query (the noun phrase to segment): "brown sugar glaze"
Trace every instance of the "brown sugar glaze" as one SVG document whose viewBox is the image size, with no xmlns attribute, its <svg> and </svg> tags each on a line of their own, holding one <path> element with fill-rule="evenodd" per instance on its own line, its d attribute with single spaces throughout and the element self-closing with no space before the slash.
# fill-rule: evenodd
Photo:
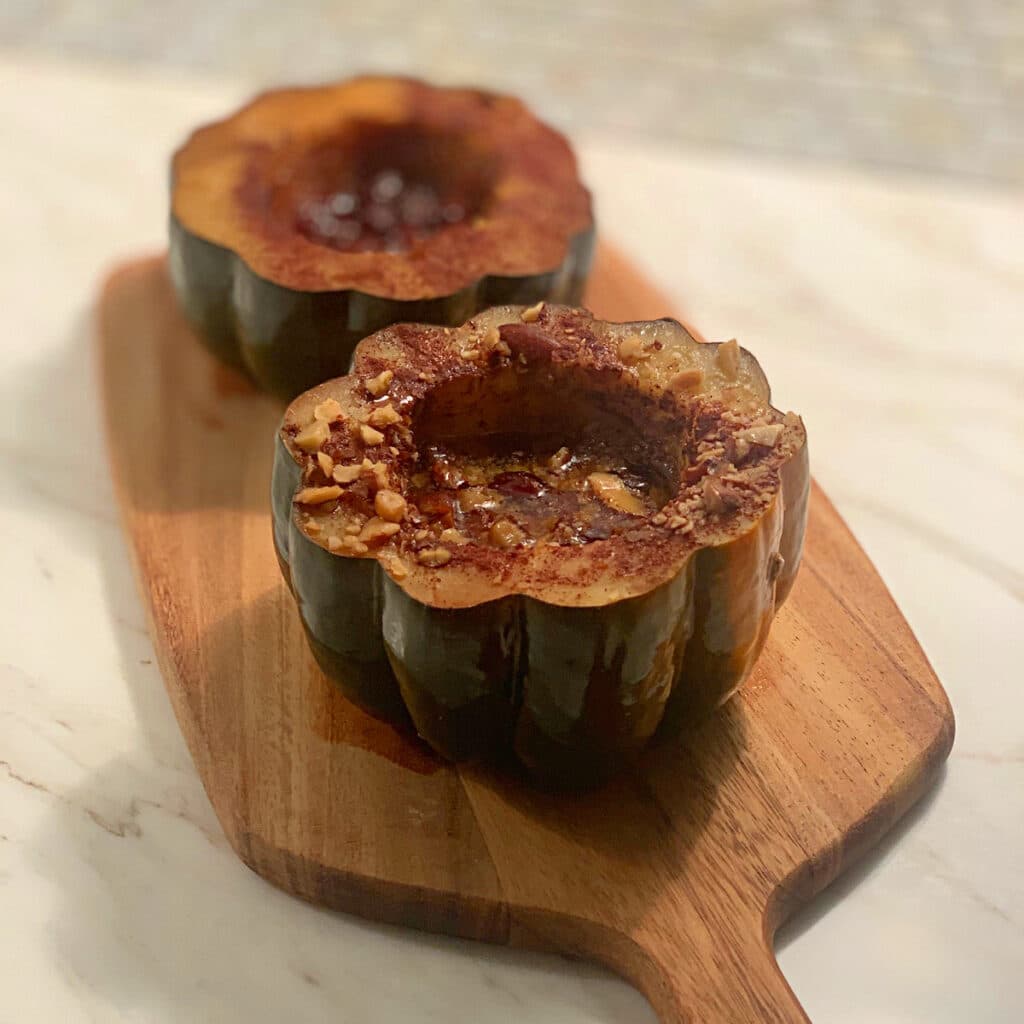
<svg viewBox="0 0 1024 1024">
<path fill-rule="evenodd" d="M 337 133 L 298 153 L 285 148 L 272 156 L 262 155 L 270 164 L 271 189 L 260 194 L 252 178 L 239 195 L 252 207 L 265 209 L 272 234 L 294 232 L 313 242 L 340 252 L 406 252 L 437 232 L 463 224 L 486 211 L 497 170 L 493 159 L 464 134 L 413 124 L 378 124 L 356 120 Z"/>
<path fill-rule="evenodd" d="M 511 546 L 544 542 L 556 544 L 581 544 L 626 532 L 657 511 L 664 499 L 663 488 L 652 485 L 642 467 L 630 465 L 627 455 L 596 439 L 569 446 L 558 444 L 559 439 L 511 434 L 463 440 L 457 445 L 432 444 L 420 456 L 424 467 L 410 479 L 409 498 L 425 518 L 425 525 L 453 529 L 468 540 Z M 598 481 L 619 483 L 618 507 L 601 498 L 593 483 L 595 473 Z"/>
</svg>

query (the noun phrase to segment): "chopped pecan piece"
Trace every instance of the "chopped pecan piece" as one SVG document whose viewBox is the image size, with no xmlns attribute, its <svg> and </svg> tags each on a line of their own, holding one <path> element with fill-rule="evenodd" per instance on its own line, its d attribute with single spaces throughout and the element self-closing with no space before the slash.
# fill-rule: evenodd
<svg viewBox="0 0 1024 1024">
<path fill-rule="evenodd" d="M 306 487 L 299 491 L 295 497 L 295 501 L 300 504 L 311 505 L 319 505 L 336 499 L 342 494 L 341 487 L 331 485 L 330 486 Z"/>
</svg>

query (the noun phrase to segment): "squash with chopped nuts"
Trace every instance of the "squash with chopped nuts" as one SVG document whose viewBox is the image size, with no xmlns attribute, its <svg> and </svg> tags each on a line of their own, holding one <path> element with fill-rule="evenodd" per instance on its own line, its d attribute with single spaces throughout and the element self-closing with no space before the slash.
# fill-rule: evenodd
<svg viewBox="0 0 1024 1024">
<path fill-rule="evenodd" d="M 169 268 L 183 311 L 208 347 L 221 359 L 247 371 L 261 387 L 287 399 L 315 384 L 347 371 L 355 342 L 387 324 L 408 320 L 455 325 L 489 305 L 540 300 L 579 301 L 591 260 L 594 236 L 590 196 L 579 180 L 574 156 L 566 140 L 515 99 L 473 90 L 436 88 L 405 78 L 365 77 L 317 88 L 285 89 L 265 93 L 227 119 L 198 129 L 173 156 Z"/>
<path fill-rule="evenodd" d="M 521 764 L 537 779 L 568 785 L 596 783 L 634 757 L 656 734 L 672 732 L 725 700 L 748 674 L 799 564 L 809 480 L 805 433 L 799 417 L 772 409 L 767 382 L 756 361 L 735 343 L 700 344 L 673 320 L 625 324 L 601 323 L 584 310 L 542 304 L 488 309 L 458 329 L 403 324 L 385 329 L 359 343 L 351 373 L 306 392 L 289 406 L 279 434 L 273 482 L 275 543 L 314 652 L 325 672 L 351 699 L 376 714 L 411 719 L 420 735 L 444 757 Z"/>
</svg>

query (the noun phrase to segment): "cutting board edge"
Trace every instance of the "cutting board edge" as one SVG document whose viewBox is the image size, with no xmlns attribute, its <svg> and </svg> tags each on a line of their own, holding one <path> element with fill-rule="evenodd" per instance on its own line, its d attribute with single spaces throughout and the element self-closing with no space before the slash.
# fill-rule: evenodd
<svg viewBox="0 0 1024 1024">
<path fill-rule="evenodd" d="M 551 939 L 551 931 L 562 932 L 562 924 L 587 921 L 564 914 L 557 924 L 548 909 L 535 906 L 511 904 L 505 899 L 476 898 L 332 869 L 322 869 L 328 875 L 313 889 L 296 883 L 297 867 L 278 871 L 273 860 L 295 861 L 292 851 L 263 843 L 258 836 L 241 831 L 234 820 L 214 804 L 215 813 L 235 853 L 247 867 L 271 885 L 311 903 L 365 918 L 426 932 L 544 951 L 566 952 L 565 944 Z M 813 853 L 772 889 L 762 917 L 765 941 L 771 949 L 778 930 L 868 855 L 937 784 L 954 743 L 955 721 L 951 713 L 938 716 L 931 743 L 908 768 L 903 778 L 844 835 Z M 468 925 L 450 910 L 457 903 L 471 906 L 471 919 Z M 190 753 L 196 754 L 190 741 Z"/>
<path fill-rule="evenodd" d="M 874 805 L 845 833 L 811 854 L 806 862 L 799 865 L 772 890 L 763 916 L 765 940 L 772 948 L 779 930 L 841 878 L 872 854 L 896 825 L 939 784 L 955 740 L 955 718 L 947 697 L 945 713 L 939 709 L 931 742 L 908 767 L 904 775 L 893 784 L 883 799 Z"/>
</svg>

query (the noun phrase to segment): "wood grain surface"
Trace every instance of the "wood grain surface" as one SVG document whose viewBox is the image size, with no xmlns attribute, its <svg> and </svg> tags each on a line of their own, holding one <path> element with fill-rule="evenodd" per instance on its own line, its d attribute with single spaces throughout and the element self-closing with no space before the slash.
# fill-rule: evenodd
<svg viewBox="0 0 1024 1024">
<path fill-rule="evenodd" d="M 224 831 L 243 861 L 274 884 L 314 902 L 386 921 L 496 942 L 572 952 L 605 963 L 641 987 L 664 1022 L 763 1022 L 807 1020 L 774 961 L 771 936 L 793 907 L 817 893 L 882 836 L 928 787 L 952 745 L 954 720 L 946 696 L 888 591 L 824 494 L 813 491 L 804 565 L 752 677 L 742 692 L 684 743 L 656 748 L 635 773 L 583 798 L 543 794 L 441 762 L 419 743 L 356 710 L 325 681 L 313 662 L 272 551 L 268 497 L 273 435 L 282 409 L 205 355 L 178 314 L 161 257 L 119 267 L 103 288 L 97 332 L 113 471 L 156 649 L 177 717 Z M 604 247 L 593 275 L 590 306 L 602 317 L 620 320 L 663 316 L 670 307 L 621 256 Z"/>
</svg>

